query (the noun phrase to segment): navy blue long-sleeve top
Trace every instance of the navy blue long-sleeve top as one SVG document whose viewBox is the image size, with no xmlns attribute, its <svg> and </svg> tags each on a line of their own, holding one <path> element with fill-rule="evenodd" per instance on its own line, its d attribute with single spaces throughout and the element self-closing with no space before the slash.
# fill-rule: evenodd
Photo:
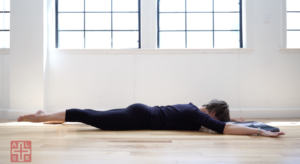
<svg viewBox="0 0 300 164">
<path fill-rule="evenodd" d="M 212 118 L 207 114 L 199 110 L 200 109 L 193 104 L 191 103 L 188 104 L 180 104 L 164 106 L 158 106 L 150 107 L 151 109 L 151 129 L 154 130 L 198 130 L 203 126 L 216 132 L 222 134 L 226 124 L 227 123 L 219 121 Z"/>
</svg>

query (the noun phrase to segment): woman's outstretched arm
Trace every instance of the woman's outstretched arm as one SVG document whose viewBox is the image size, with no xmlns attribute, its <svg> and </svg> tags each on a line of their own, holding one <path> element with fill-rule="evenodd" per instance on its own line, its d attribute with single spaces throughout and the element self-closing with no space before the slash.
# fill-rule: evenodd
<svg viewBox="0 0 300 164">
<path fill-rule="evenodd" d="M 258 134 L 258 129 L 254 128 L 247 127 L 239 125 L 226 123 L 223 133 L 224 134 L 241 135 L 245 135 Z M 272 132 L 260 129 L 260 135 L 263 136 L 275 137 L 281 135 L 285 135 L 285 133 L 283 132 Z"/>
<path fill-rule="evenodd" d="M 233 124 L 228 123 L 219 121 L 214 119 L 207 114 L 195 109 L 191 116 L 191 120 L 195 123 L 217 132 L 218 133 L 223 134 L 242 135 L 247 135 L 256 134 L 258 133 L 258 129 L 239 125 Z M 260 135 L 263 136 L 276 136 L 283 135 L 286 133 L 282 132 L 271 132 L 263 130 L 260 130 Z"/>
</svg>

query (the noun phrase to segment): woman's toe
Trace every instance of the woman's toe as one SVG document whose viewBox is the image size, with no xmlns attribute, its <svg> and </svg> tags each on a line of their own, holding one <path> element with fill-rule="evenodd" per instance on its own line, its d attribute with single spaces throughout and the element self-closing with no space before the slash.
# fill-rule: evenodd
<svg viewBox="0 0 300 164">
<path fill-rule="evenodd" d="M 18 120 L 21 121 L 23 121 L 24 117 L 25 116 L 20 116 Z"/>
</svg>

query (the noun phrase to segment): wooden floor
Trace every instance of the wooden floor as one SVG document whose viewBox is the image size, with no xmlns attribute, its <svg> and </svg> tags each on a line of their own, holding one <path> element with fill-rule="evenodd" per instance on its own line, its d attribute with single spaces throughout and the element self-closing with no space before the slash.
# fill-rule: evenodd
<svg viewBox="0 0 300 164">
<path fill-rule="evenodd" d="M 114 163 L 119 164 L 191 164 L 202 163 L 206 164 L 251 163 L 273 164 L 280 163 L 300 163 L 300 118 L 298 119 L 247 119 L 247 120 L 263 122 L 280 128 L 287 135 L 275 138 L 257 136 L 223 135 L 198 131 L 153 131 L 149 130 L 127 131 L 107 131 L 101 130 L 79 123 L 66 123 L 62 125 L 45 125 L 41 123 L 20 123 L 2 120 L 0 123 L 0 163 L 5 164 L 10 163 L 10 141 L 15 140 L 28 140 L 32 142 L 32 164 L 52 164 L 56 163 L 73 164 L 81 163 L 94 164 L 110 164 Z"/>
</svg>

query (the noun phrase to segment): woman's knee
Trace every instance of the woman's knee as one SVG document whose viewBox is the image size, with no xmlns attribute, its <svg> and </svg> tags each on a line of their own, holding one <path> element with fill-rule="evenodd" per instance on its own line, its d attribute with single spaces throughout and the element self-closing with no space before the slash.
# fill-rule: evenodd
<svg viewBox="0 0 300 164">
<path fill-rule="evenodd" d="M 80 109 L 72 108 L 74 109 L 67 109 L 66 112 L 66 119 L 65 117 L 66 122 L 86 122 L 86 120 L 88 120 L 89 115 L 89 111 Z"/>
</svg>

